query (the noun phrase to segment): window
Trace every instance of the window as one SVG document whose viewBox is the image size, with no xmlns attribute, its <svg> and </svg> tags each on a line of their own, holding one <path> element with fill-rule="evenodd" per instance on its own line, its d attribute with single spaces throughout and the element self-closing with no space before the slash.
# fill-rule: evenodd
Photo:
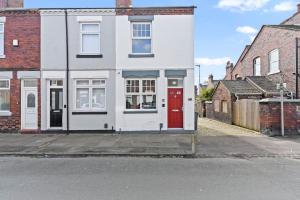
<svg viewBox="0 0 300 200">
<path fill-rule="evenodd" d="M 82 23 L 81 26 L 81 53 L 84 54 L 100 54 L 100 24 L 98 23 Z"/>
<path fill-rule="evenodd" d="M 0 23 L 0 56 L 4 56 L 4 23 Z"/>
<path fill-rule="evenodd" d="M 151 36 L 152 38 L 151 27 L 151 23 L 133 23 L 132 26 L 132 53 L 135 54 L 151 54 L 152 50 L 152 41 Z"/>
<path fill-rule="evenodd" d="M 0 112 L 7 111 L 11 110 L 10 109 L 10 81 L 8 80 L 0 80 Z"/>
<path fill-rule="evenodd" d="M 271 73 L 275 73 L 279 72 L 279 49 L 276 49 L 272 51 L 269 54 L 269 72 Z"/>
<path fill-rule="evenodd" d="M 221 111 L 224 113 L 228 113 L 228 106 L 227 101 L 223 101 L 225 100 L 221 101 Z"/>
<path fill-rule="evenodd" d="M 140 79 L 136 80 L 126 80 L 126 109 L 129 110 L 152 110 L 156 109 L 156 80 L 150 79 Z"/>
<path fill-rule="evenodd" d="M 254 76 L 261 76 L 261 61 L 260 57 L 258 57 L 254 59 Z"/>
<path fill-rule="evenodd" d="M 168 87 L 173 88 L 171 87 L 178 88 L 176 87 L 180 88 L 183 87 L 183 79 L 168 79 Z"/>
<path fill-rule="evenodd" d="M 219 100 L 215 100 L 214 103 L 214 110 L 215 112 L 219 112 L 220 110 Z"/>
<path fill-rule="evenodd" d="M 76 110 L 92 111 L 96 110 L 105 110 L 106 108 L 106 81 L 101 79 L 96 79 L 94 80 L 76 80 L 76 84 L 75 95 L 76 102 L 75 104 Z"/>
</svg>

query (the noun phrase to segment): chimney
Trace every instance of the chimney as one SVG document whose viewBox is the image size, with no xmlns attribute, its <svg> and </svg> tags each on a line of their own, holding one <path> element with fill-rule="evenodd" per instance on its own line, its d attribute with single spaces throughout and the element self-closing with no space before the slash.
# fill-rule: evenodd
<svg viewBox="0 0 300 200">
<path fill-rule="evenodd" d="M 300 4 L 297 4 L 297 12 L 300 12 Z"/>
<path fill-rule="evenodd" d="M 233 62 L 232 64 L 229 60 L 226 65 L 226 74 L 227 80 L 232 80 L 232 74 L 233 66 Z"/>
<path fill-rule="evenodd" d="M 132 7 L 132 0 L 116 0 L 116 7 L 119 8 L 127 8 Z"/>
<path fill-rule="evenodd" d="M 211 73 L 208 78 L 208 84 L 212 84 L 213 82 L 213 75 Z"/>
<path fill-rule="evenodd" d="M 0 0 L 0 9 L 11 8 L 22 8 L 24 7 L 24 3 L 23 0 Z"/>
</svg>

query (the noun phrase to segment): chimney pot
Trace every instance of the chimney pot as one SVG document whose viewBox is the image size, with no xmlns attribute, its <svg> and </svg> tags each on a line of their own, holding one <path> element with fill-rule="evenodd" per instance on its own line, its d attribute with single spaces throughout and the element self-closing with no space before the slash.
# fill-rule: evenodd
<svg viewBox="0 0 300 200">
<path fill-rule="evenodd" d="M 116 0 L 116 7 L 119 8 L 127 8 L 132 7 L 132 0 Z"/>
</svg>

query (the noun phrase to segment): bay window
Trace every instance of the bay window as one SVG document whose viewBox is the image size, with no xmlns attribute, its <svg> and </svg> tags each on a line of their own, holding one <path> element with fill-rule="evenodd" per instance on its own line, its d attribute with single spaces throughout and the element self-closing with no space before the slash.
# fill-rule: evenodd
<svg viewBox="0 0 300 200">
<path fill-rule="evenodd" d="M 81 23 L 81 53 L 84 54 L 100 54 L 100 24 L 98 23 Z"/>
<path fill-rule="evenodd" d="M 126 109 L 129 110 L 155 110 L 156 108 L 156 80 L 152 79 L 129 79 L 131 80 L 126 80 Z"/>
<path fill-rule="evenodd" d="M 105 110 L 106 108 L 106 81 L 102 79 L 85 80 L 83 79 L 81 80 L 76 80 L 75 97 L 76 100 L 75 107 L 76 110 L 90 111 Z"/>
<path fill-rule="evenodd" d="M 8 80 L 0 80 L 0 112 L 6 112 L 10 111 L 10 81 Z"/>
<path fill-rule="evenodd" d="M 132 53 L 135 54 L 151 54 L 152 52 L 152 41 L 151 36 L 152 38 L 151 27 L 151 23 L 149 22 L 145 22 L 141 23 L 132 23 Z"/>
</svg>

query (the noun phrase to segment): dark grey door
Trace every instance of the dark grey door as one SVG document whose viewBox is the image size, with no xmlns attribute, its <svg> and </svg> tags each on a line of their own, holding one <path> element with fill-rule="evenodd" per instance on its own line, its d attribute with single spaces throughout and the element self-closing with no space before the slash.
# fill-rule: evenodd
<svg viewBox="0 0 300 200">
<path fill-rule="evenodd" d="M 51 89 L 50 90 L 50 127 L 62 127 L 63 108 L 63 90 L 61 89 L 53 88 Z"/>
</svg>

